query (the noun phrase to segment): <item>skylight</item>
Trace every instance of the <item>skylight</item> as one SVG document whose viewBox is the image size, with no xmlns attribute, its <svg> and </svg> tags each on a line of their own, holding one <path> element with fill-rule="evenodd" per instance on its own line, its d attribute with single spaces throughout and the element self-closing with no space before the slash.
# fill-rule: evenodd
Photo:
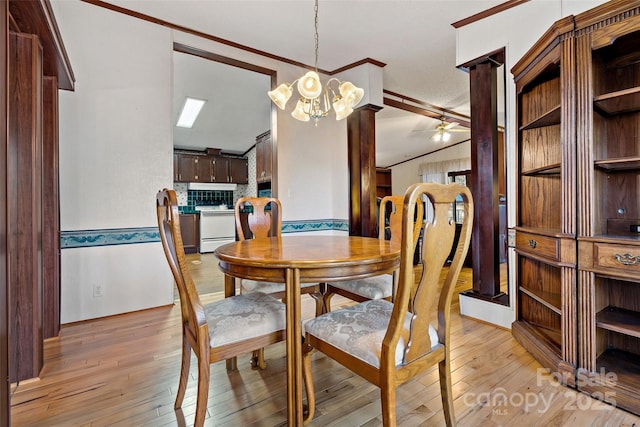
<svg viewBox="0 0 640 427">
<path fill-rule="evenodd" d="M 186 97 L 184 104 L 176 125 L 177 127 L 190 128 L 192 127 L 202 108 L 206 101 L 201 99 Z"/>
</svg>

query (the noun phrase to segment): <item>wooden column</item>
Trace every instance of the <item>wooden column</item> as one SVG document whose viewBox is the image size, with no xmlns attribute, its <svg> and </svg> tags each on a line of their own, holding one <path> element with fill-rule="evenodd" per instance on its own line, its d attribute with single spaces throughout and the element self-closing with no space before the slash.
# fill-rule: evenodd
<svg viewBox="0 0 640 427">
<path fill-rule="evenodd" d="M 369 104 L 355 110 L 347 119 L 348 143 L 348 155 L 350 186 L 349 197 L 350 201 L 349 222 L 349 234 L 354 236 L 377 237 L 376 173 L 375 144 L 375 115 L 382 107 Z"/>
<path fill-rule="evenodd" d="M 9 308 L 7 286 L 8 263 L 6 234 L 7 236 L 7 201 L 6 184 L 8 180 L 7 167 L 7 94 L 8 82 L 7 78 L 8 52 L 8 2 L 2 1 L 0 8 L 0 82 L 0 116 L 5 117 L 0 126 L 0 426 L 10 426 L 9 389 L 9 366 L 8 359 L 9 355 L 8 340 L 8 312 Z"/>
<path fill-rule="evenodd" d="M 7 158 L 7 195 L 10 202 L 8 211 L 9 299 L 9 342 L 11 346 L 9 356 L 10 369 L 9 376 L 11 382 L 38 376 L 43 364 L 41 270 L 41 203 L 42 99 L 42 49 L 36 35 L 9 33 L 9 124 Z"/>
<path fill-rule="evenodd" d="M 42 160 L 42 263 L 43 337 L 45 339 L 57 336 L 60 329 L 60 231 L 59 208 L 59 182 L 58 127 L 58 82 L 56 77 L 43 77 Z"/>
<path fill-rule="evenodd" d="M 471 243 L 472 252 L 473 284 L 472 292 L 467 292 L 466 295 L 489 299 L 493 299 L 503 296 L 500 289 L 499 194 L 498 190 L 499 166 L 499 144 L 497 128 L 497 88 L 496 69 L 502 62 L 488 57 L 469 66 L 470 80 L 471 132 L 471 188 L 476 212 Z"/>
</svg>

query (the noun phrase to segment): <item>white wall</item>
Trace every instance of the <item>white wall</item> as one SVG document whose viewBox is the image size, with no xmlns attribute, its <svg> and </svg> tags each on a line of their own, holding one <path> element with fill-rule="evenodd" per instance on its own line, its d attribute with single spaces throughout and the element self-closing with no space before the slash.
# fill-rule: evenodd
<svg viewBox="0 0 640 427">
<path fill-rule="evenodd" d="M 53 1 L 53 7 L 76 78 L 76 91 L 60 93 L 60 192 L 61 230 L 85 230 L 156 226 L 155 209 L 155 195 L 158 190 L 172 185 L 172 144 L 170 127 L 172 86 L 170 34 L 164 29 L 81 2 Z M 63 249 L 61 256 L 61 322 L 65 323 L 173 303 L 173 282 L 159 243 L 146 243 L 71 249 Z M 105 296 L 94 297 L 93 288 L 96 284 L 102 287 Z"/>
<path fill-rule="evenodd" d="M 558 1 L 542 0 L 533 0 L 456 30 L 457 48 L 456 56 L 458 64 L 465 63 L 502 47 L 506 47 L 505 69 L 507 73 L 505 95 L 507 103 L 505 140 L 507 164 L 507 200 L 516 201 L 515 186 L 516 145 L 515 118 L 515 85 L 510 70 L 549 27 L 557 20 L 572 14 L 576 14 L 605 2 L 601 0 L 562 0 Z M 509 254 L 510 308 L 462 296 L 460 297 L 461 313 L 509 328 L 515 317 L 515 256 L 511 248 Z M 515 224 L 515 203 L 508 202 L 508 226 L 512 228 Z"/>
</svg>

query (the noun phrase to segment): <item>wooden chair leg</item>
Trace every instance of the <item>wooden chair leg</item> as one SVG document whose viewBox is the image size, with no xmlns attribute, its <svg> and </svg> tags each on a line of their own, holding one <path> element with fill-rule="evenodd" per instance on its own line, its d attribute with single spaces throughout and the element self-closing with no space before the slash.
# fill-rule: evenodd
<svg viewBox="0 0 640 427">
<path fill-rule="evenodd" d="M 451 375 L 448 355 L 444 360 L 439 363 L 439 379 L 441 391 L 441 395 L 443 407 L 443 411 L 446 425 L 449 427 L 456 426 L 452 394 Z"/>
<path fill-rule="evenodd" d="M 181 369 L 179 381 L 179 385 L 176 398 L 174 405 L 174 409 L 177 409 L 181 407 L 184 398 L 189 375 L 191 354 L 191 349 L 187 339 L 183 334 L 182 356 L 181 361 Z"/>
<path fill-rule="evenodd" d="M 303 352 L 302 367 L 303 381 L 305 386 L 307 398 L 307 405 L 303 420 L 303 424 L 306 425 L 312 421 L 315 413 L 315 394 L 312 375 L 311 364 L 311 356 L 314 349 L 307 344 L 303 344 Z"/>
<path fill-rule="evenodd" d="M 204 421 L 206 414 L 209 387 L 210 373 L 210 367 L 209 358 L 202 353 L 198 359 L 198 386 L 195 418 L 194 423 L 194 427 L 200 427 L 204 425 Z"/>
<path fill-rule="evenodd" d="M 260 348 L 260 349 L 253 351 L 251 361 L 251 366 L 253 370 L 262 370 L 266 369 L 266 363 L 264 357 L 264 348 Z"/>
<path fill-rule="evenodd" d="M 317 317 L 326 312 L 325 309 L 324 299 L 323 298 L 323 294 L 314 292 L 309 294 L 315 301 L 316 304 L 315 315 Z"/>
<path fill-rule="evenodd" d="M 381 394 L 382 418 L 384 427 L 396 427 L 396 391 L 394 386 L 388 384 L 380 388 Z"/>
<path fill-rule="evenodd" d="M 323 303 L 324 307 L 323 308 L 325 313 L 327 313 L 331 311 L 331 307 L 330 302 L 331 299 L 334 294 L 333 292 L 326 291 L 323 296 Z"/>
</svg>

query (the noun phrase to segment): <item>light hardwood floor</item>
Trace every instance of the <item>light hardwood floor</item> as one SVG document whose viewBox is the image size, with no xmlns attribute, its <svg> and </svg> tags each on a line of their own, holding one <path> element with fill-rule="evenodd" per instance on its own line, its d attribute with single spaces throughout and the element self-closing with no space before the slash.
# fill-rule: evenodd
<svg viewBox="0 0 640 427">
<path fill-rule="evenodd" d="M 19 384 L 12 398 L 12 426 L 192 426 L 195 409 L 196 387 L 195 358 L 192 362 L 192 373 L 182 411 L 173 411 L 180 366 L 180 313 L 177 305 L 63 326 L 60 337 L 45 342 L 45 365 L 40 379 Z M 459 426 L 640 426 L 640 418 L 557 384 L 511 336 L 510 332 L 459 315 L 457 299 L 453 306 L 452 347 L 452 369 L 455 413 Z M 284 342 L 266 349 L 268 368 L 262 372 L 249 369 L 248 356 L 239 360 L 240 370 L 227 373 L 223 362 L 211 366 L 211 379 L 206 426 L 282 426 L 286 424 L 286 371 Z M 314 357 L 314 379 L 316 387 L 317 408 L 313 426 L 379 426 L 381 412 L 378 389 L 317 352 Z M 443 426 L 437 371 L 433 369 L 398 389 L 398 421 L 401 426 Z M 195 280 L 208 279 L 201 289 L 223 289 L 215 258 L 205 255 L 192 265 Z M 470 271 L 465 269 L 459 281 L 458 291 L 470 289 Z M 310 297 L 304 296 L 304 317 L 313 316 L 314 305 Z M 222 297 L 221 290 L 203 297 L 203 303 Z M 334 306 L 349 303 L 336 297 Z M 218 283 L 210 278 L 218 274 Z"/>
</svg>

